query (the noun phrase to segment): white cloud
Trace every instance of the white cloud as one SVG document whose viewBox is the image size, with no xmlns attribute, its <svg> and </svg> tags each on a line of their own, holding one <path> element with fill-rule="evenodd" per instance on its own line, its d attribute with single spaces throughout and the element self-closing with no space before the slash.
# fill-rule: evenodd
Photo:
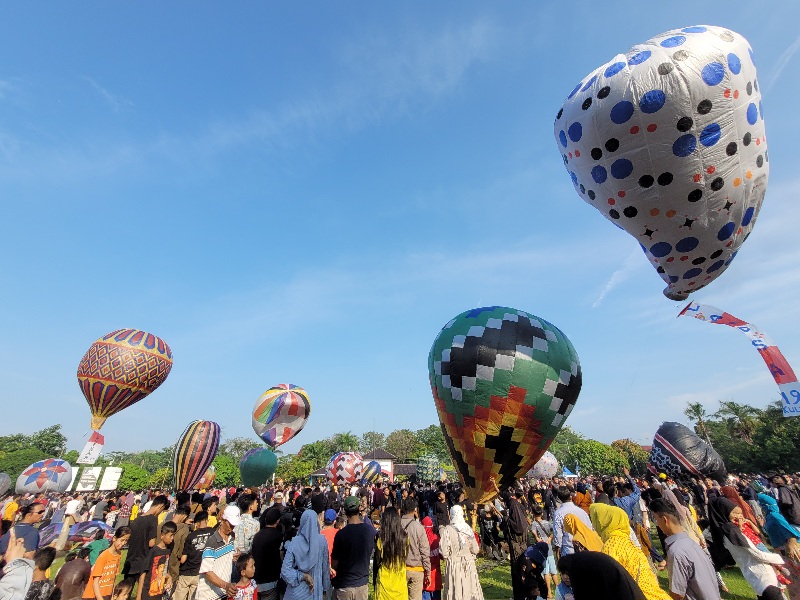
<svg viewBox="0 0 800 600">
<path fill-rule="evenodd" d="M 130 100 L 118 94 L 114 94 L 91 77 L 84 75 L 83 79 L 88 82 L 91 86 L 109 105 L 115 113 L 118 113 L 133 107 L 134 103 Z"/>
<path fill-rule="evenodd" d="M 619 268 L 611 275 L 604 288 L 592 305 L 592 308 L 597 308 L 606 296 L 619 285 L 641 271 L 644 271 L 647 264 L 642 252 L 637 248 L 628 255 L 620 268 Z"/>
<path fill-rule="evenodd" d="M 779 58 L 773 69 L 768 83 L 765 88 L 765 93 L 768 93 L 777 82 L 784 70 L 795 54 L 800 48 L 800 36 L 798 36 L 793 43 L 786 48 Z"/>
</svg>

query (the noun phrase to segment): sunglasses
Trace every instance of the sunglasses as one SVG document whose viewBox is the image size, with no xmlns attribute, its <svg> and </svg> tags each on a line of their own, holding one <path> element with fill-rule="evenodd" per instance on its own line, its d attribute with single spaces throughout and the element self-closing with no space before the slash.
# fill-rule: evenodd
<svg viewBox="0 0 800 600">
<path fill-rule="evenodd" d="M 40 510 L 42 511 L 33 511 L 31 512 L 35 515 L 41 514 L 44 514 L 45 510 Z"/>
</svg>

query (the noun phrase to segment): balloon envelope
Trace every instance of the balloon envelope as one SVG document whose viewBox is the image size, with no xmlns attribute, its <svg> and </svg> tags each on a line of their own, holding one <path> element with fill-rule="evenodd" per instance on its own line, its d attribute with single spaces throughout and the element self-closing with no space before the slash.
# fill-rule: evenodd
<svg viewBox="0 0 800 600">
<path fill-rule="evenodd" d="M 722 483 L 726 480 L 727 472 L 723 461 L 719 454 L 708 444 L 686 426 L 675 422 L 664 422 L 658 429 L 654 438 L 649 460 L 651 466 L 657 470 L 675 478 L 702 477 L 708 477 Z"/>
<path fill-rule="evenodd" d="M 94 520 L 77 523 L 71 526 L 69 534 L 68 541 L 83 543 L 93 541 L 99 531 L 103 531 L 105 537 L 111 537 L 114 531 L 114 528 L 99 520 Z"/>
<path fill-rule="evenodd" d="M 173 364 L 172 351 L 164 341 L 153 334 L 133 329 L 121 329 L 103 336 L 92 344 L 80 362 L 77 373 L 78 383 L 91 409 L 92 416 L 91 429 L 99 430 L 108 417 L 134 404 L 158 388 L 168 376 Z"/>
<path fill-rule="evenodd" d="M 536 463 L 529 473 L 530 476 L 539 479 L 555 477 L 559 472 L 559 466 L 558 461 L 554 455 L 548 451 L 544 453 L 542 457 Z"/>
<path fill-rule="evenodd" d="M 16 480 L 15 492 L 19 494 L 24 493 L 63 492 L 68 488 L 72 480 L 71 465 L 62 459 L 50 458 L 29 465 Z"/>
<path fill-rule="evenodd" d="M 329 461 L 326 467 L 327 477 L 333 484 L 339 485 L 356 483 L 362 478 L 363 466 L 363 461 L 361 455 L 353 452 L 341 452 L 334 455 Z"/>
<path fill-rule="evenodd" d="M 471 500 L 484 503 L 496 495 L 489 479 L 493 477 L 501 487 L 512 484 L 530 470 L 547 449 L 577 401 L 582 379 L 578 356 L 569 340 L 557 327 L 524 311 L 503 307 L 489 307 L 469 310 L 448 322 L 435 339 L 429 355 L 428 366 L 433 395 L 446 443 L 466 493 Z"/>
<path fill-rule="evenodd" d="M 439 481 L 440 477 L 440 462 L 437 456 L 433 455 L 424 455 L 418 458 L 416 471 L 417 477 L 420 481 L 429 482 Z"/>
<path fill-rule="evenodd" d="M 371 461 L 364 466 L 362 476 L 364 481 L 371 483 L 376 483 L 381 480 L 382 472 L 381 464 L 376 461 Z"/>
<path fill-rule="evenodd" d="M 273 475 L 277 467 L 277 457 L 271 450 L 264 448 L 254 448 L 246 452 L 242 458 L 239 465 L 242 484 L 248 487 L 263 486 Z"/>
<path fill-rule="evenodd" d="M 212 463 L 209 467 L 197 485 L 198 489 L 207 489 L 211 487 L 216 477 L 216 468 Z"/>
<path fill-rule="evenodd" d="M 253 410 L 252 419 L 252 425 L 255 432 L 262 440 L 273 448 L 277 447 L 291 439 L 303 429 L 310 415 L 311 407 L 307 392 L 303 388 L 290 384 L 280 384 L 267 390 L 257 401 Z"/>
<path fill-rule="evenodd" d="M 649 260 L 667 285 L 663 294 L 676 301 L 709 284 L 726 270 L 755 224 L 767 188 L 768 158 L 759 84 L 750 44 L 741 35 L 717 26 L 694 26 L 663 33 L 620 54 L 585 77 L 568 96 L 555 121 L 554 134 L 567 171 L 579 196 L 639 242 Z"/>
<path fill-rule="evenodd" d="M 190 490 L 195 489 L 197 485 L 209 468 L 218 450 L 220 434 L 220 427 L 217 423 L 210 421 L 197 420 L 190 423 L 184 431 L 176 444 L 173 457 L 173 471 L 176 490 Z"/>
<path fill-rule="evenodd" d="M 11 480 L 9 475 L 5 473 L 0 473 L 0 496 L 3 496 L 10 488 L 11 484 Z"/>
</svg>

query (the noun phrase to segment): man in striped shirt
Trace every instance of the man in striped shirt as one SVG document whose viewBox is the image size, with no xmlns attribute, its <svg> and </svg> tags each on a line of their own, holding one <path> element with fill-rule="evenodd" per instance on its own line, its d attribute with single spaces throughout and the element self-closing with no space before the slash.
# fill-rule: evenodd
<svg viewBox="0 0 800 600">
<path fill-rule="evenodd" d="M 209 537 L 202 555 L 202 560 L 199 572 L 196 600 L 219 600 L 235 594 L 236 590 L 235 584 L 230 582 L 233 562 L 237 556 L 234 549 L 233 529 L 241 523 L 240 509 L 234 505 L 227 505 L 220 518 L 217 531 Z"/>
</svg>

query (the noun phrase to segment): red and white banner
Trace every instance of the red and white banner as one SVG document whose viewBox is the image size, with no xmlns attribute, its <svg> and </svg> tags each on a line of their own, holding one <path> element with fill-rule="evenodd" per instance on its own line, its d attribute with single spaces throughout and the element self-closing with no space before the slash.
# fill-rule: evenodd
<svg viewBox="0 0 800 600">
<path fill-rule="evenodd" d="M 796 376 L 788 362 L 771 339 L 754 325 L 741 320 L 732 315 L 713 306 L 692 302 L 680 312 L 678 316 L 692 316 L 697 319 L 715 324 L 725 325 L 737 329 L 748 337 L 767 365 L 781 393 L 783 405 L 783 416 L 788 417 L 795 417 L 800 416 L 800 385 Z"/>
<path fill-rule="evenodd" d="M 93 432 L 81 453 L 77 461 L 77 464 L 94 464 L 97 460 L 104 446 L 104 436 L 96 431 Z"/>
</svg>

